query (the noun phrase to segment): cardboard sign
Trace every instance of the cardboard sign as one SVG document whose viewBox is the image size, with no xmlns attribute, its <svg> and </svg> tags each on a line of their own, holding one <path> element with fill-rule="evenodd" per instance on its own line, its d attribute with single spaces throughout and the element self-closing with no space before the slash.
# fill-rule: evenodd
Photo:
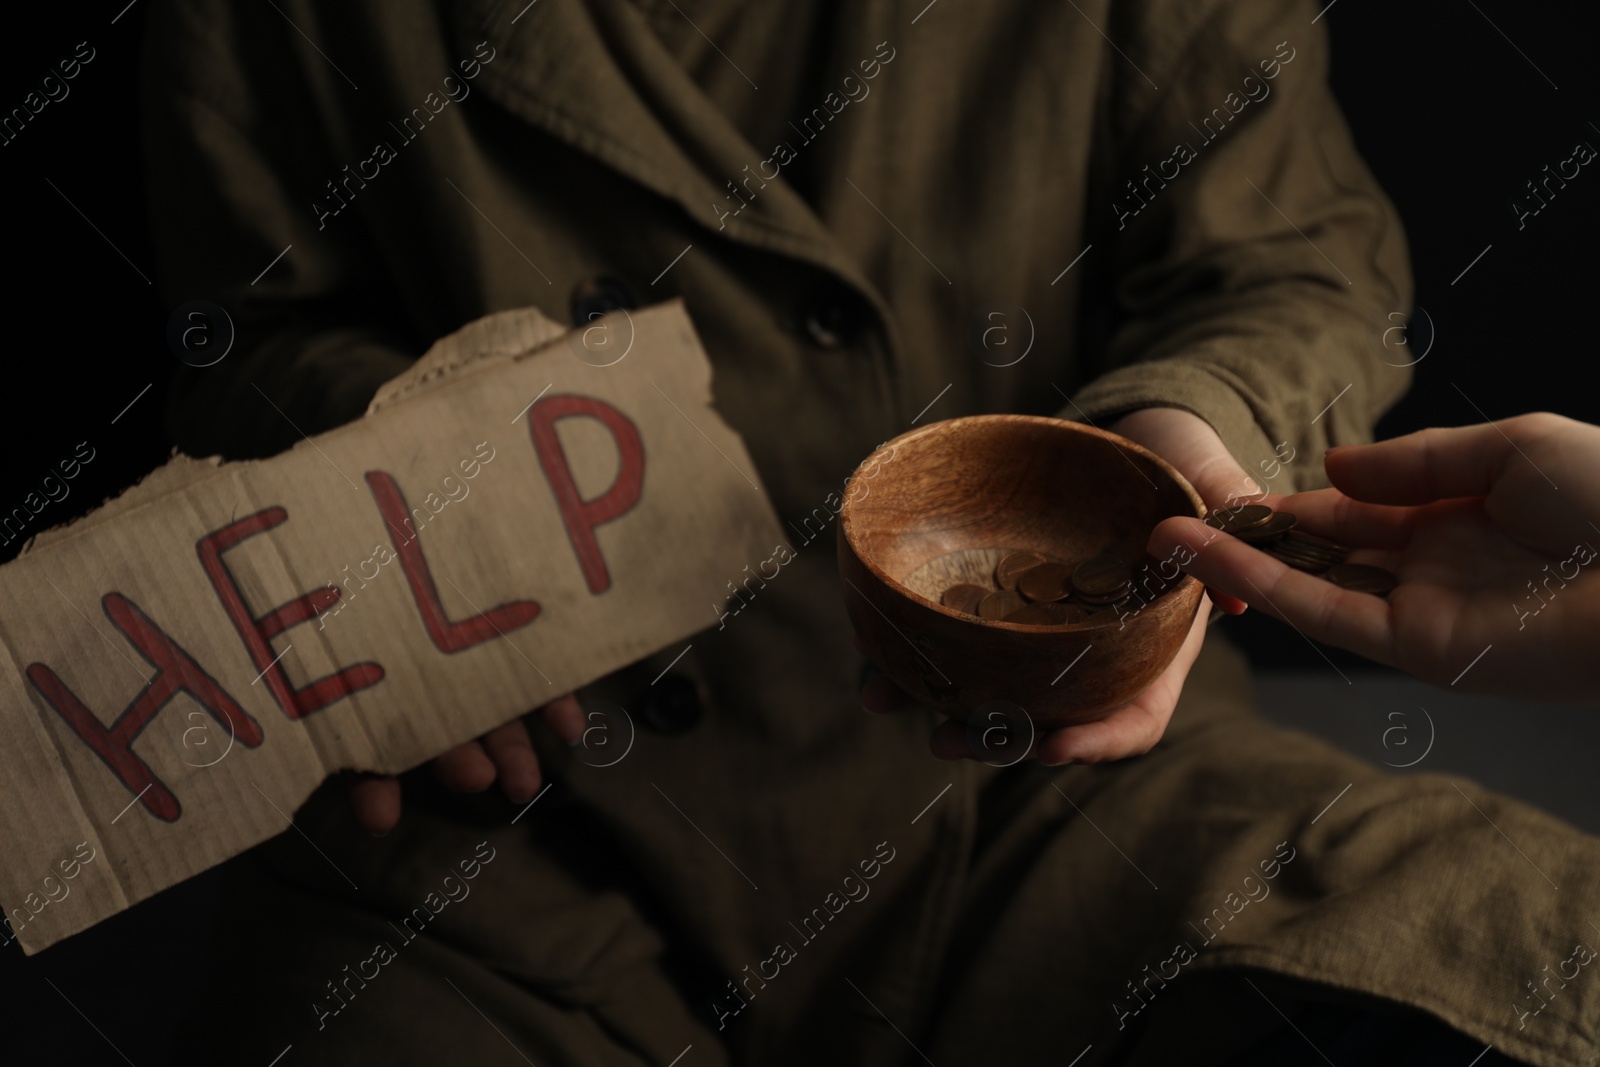
<svg viewBox="0 0 1600 1067">
<path fill-rule="evenodd" d="M 327 775 L 342 769 L 401 772 L 706 627 L 705 597 L 782 537 L 742 441 L 711 409 L 710 365 L 680 304 L 615 314 L 571 334 L 533 311 L 502 312 L 437 343 L 409 372 L 384 387 L 363 419 L 259 462 L 175 460 L 90 517 L 42 536 L 0 573 L 0 894 L 6 938 L 32 953 L 287 829 L 289 816 Z"/>
</svg>

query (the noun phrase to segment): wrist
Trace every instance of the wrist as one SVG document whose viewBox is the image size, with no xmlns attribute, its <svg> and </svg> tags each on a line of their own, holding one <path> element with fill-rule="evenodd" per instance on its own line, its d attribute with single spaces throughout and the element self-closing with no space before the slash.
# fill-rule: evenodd
<svg viewBox="0 0 1600 1067">
<path fill-rule="evenodd" d="M 1152 406 L 1125 412 L 1108 426 L 1109 430 L 1150 450 L 1170 464 L 1191 483 L 1209 505 L 1214 507 L 1264 495 L 1264 491 L 1254 479 L 1250 478 L 1228 450 L 1221 437 L 1208 421 L 1183 408 Z"/>
</svg>

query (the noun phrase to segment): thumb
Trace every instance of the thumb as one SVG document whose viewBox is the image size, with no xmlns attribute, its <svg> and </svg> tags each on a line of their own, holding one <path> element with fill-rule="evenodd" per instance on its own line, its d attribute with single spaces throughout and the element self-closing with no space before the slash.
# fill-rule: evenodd
<svg viewBox="0 0 1600 1067">
<path fill-rule="evenodd" d="M 569 745 L 582 743 L 587 724 L 584 710 L 574 694 L 565 694 L 554 699 L 539 709 L 540 717 L 547 727 L 561 740 Z"/>
<path fill-rule="evenodd" d="M 1210 507 L 1217 507 L 1242 498 L 1261 496 L 1263 491 L 1234 458 L 1210 423 L 1189 411 L 1173 408 L 1150 408 L 1131 412 L 1113 425 L 1114 432 L 1135 441 L 1164 459 L 1187 479 Z"/>
<path fill-rule="evenodd" d="M 1244 502 L 1252 502 L 1264 495 L 1264 491 L 1257 482 L 1248 475 L 1218 439 L 1214 450 L 1209 450 L 1188 465 L 1173 463 L 1189 480 L 1209 507 L 1232 507 Z"/>
</svg>

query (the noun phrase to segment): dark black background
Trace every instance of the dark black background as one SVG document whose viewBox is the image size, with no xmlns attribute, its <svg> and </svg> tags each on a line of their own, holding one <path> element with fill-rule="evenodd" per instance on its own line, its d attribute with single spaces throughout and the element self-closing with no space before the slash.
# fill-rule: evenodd
<svg viewBox="0 0 1600 1067">
<path fill-rule="evenodd" d="M 1334 83 L 1359 145 L 1406 221 L 1417 280 L 1417 301 L 1432 324 L 1432 346 L 1416 368 L 1416 385 L 1379 428 L 1383 437 L 1430 425 L 1456 425 L 1543 409 L 1600 423 L 1592 333 L 1600 168 L 1587 167 L 1521 232 L 1508 204 L 1525 182 L 1569 155 L 1578 139 L 1600 146 L 1593 43 L 1600 16 L 1592 3 L 1433 0 L 1401 4 L 1338 0 L 1323 18 L 1334 34 Z M 78 515 L 159 465 L 168 453 L 160 418 L 164 387 L 175 362 L 164 341 L 171 306 L 159 296 L 143 204 L 137 108 L 137 61 L 145 4 L 105 3 L 12 6 L 0 51 L 0 107 L 10 109 L 84 39 L 98 54 L 70 84 L 70 96 L 45 108 L 13 143 L 0 147 L 5 229 L 4 329 L 11 346 L 1 427 L 0 508 L 15 506 L 83 440 L 97 456 L 71 484 L 71 496 L 38 516 L 40 527 Z M 214 903 L 213 875 L 182 885 L 30 960 L 14 945 L 0 949 L 0 998 L 8 1021 L 2 1058 L 9 1062 L 162 1064 L 172 1020 L 184 1009 Z M 1268 619 L 1227 621 L 1261 668 L 1292 669 L 1320 664 L 1317 651 Z M 1427 331 L 1414 328 L 1412 354 L 1394 346 L 1387 357 L 1397 364 L 1420 354 Z M 15 554 L 19 541 L 0 549 L 0 560 Z"/>
</svg>

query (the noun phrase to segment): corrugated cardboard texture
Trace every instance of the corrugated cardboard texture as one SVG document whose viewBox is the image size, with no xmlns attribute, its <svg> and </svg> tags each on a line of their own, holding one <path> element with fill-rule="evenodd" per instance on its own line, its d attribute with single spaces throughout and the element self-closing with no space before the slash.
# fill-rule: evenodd
<svg viewBox="0 0 1600 1067">
<path fill-rule="evenodd" d="M 439 342 L 409 372 L 382 388 L 365 418 L 262 461 L 234 464 L 180 458 L 73 526 L 47 533 L 0 573 L 0 894 L 10 933 L 30 954 L 289 828 L 286 818 L 327 775 L 344 768 L 398 773 L 707 626 L 705 595 L 782 539 L 743 443 L 711 408 L 711 368 L 679 303 L 610 317 L 572 334 L 532 311 L 498 313 Z"/>
</svg>

